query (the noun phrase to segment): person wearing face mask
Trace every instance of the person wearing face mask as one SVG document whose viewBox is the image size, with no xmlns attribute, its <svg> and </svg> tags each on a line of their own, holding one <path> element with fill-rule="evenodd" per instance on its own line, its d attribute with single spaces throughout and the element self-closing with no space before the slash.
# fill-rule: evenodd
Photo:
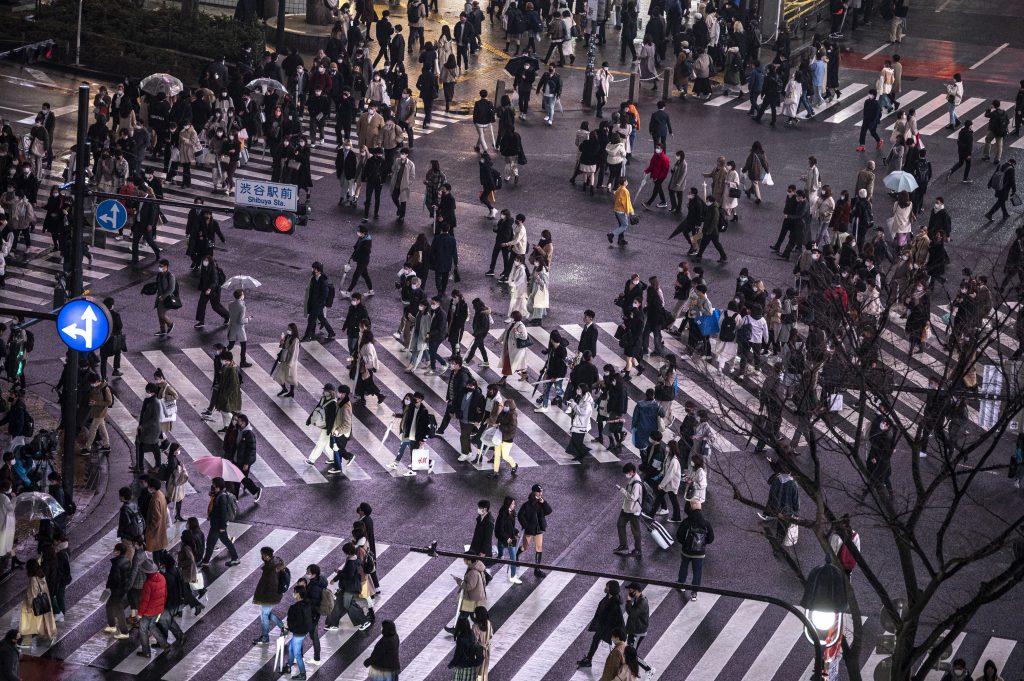
<svg viewBox="0 0 1024 681">
<path fill-rule="evenodd" d="M 178 285 L 174 275 L 170 271 L 170 265 L 168 260 L 161 258 L 155 280 L 157 290 L 155 304 L 159 325 L 159 331 L 153 335 L 160 337 L 169 336 L 174 325 L 167 316 L 168 309 L 177 309 L 168 307 L 169 297 L 173 296 L 177 298 Z"/>
<path fill-rule="evenodd" d="M 397 209 L 397 220 L 400 224 L 404 219 L 411 188 L 416 176 L 416 170 L 415 165 L 409 157 L 409 148 L 402 148 L 391 169 L 391 197 Z M 410 130 L 409 137 L 410 148 L 412 138 Z"/>
<path fill-rule="evenodd" d="M 536 92 L 542 94 L 543 107 L 546 113 L 545 121 L 549 126 L 553 125 L 555 110 L 555 106 L 560 97 L 562 86 L 561 78 L 556 71 L 555 65 L 551 64 L 548 68 L 547 72 L 541 77 L 536 88 Z"/>
<path fill-rule="evenodd" d="M 388 171 L 383 150 L 379 147 L 374 147 L 370 156 L 366 160 L 361 172 L 361 179 L 366 185 L 363 220 L 368 220 L 371 200 L 374 206 L 374 219 L 377 219 L 379 215 L 380 199 L 382 188 L 387 178 Z"/>
<path fill-rule="evenodd" d="M 270 377 L 281 386 L 281 390 L 277 393 L 277 397 L 294 397 L 294 391 L 297 380 L 298 359 L 300 348 L 297 325 L 290 322 L 286 330 L 281 336 L 279 342 L 279 350 Z"/>
<path fill-rule="evenodd" d="M 324 143 L 324 130 L 330 110 L 330 101 L 327 96 L 325 90 L 320 87 L 316 87 L 308 98 L 307 102 L 309 109 L 309 137 L 311 141 L 311 145 L 315 147 L 319 143 Z"/>
<path fill-rule="evenodd" d="M 421 393 L 406 394 L 403 400 L 403 408 L 401 413 L 394 415 L 397 420 L 397 432 L 400 442 L 398 452 L 394 461 L 389 466 L 389 470 L 396 471 L 405 452 L 419 449 L 429 433 L 429 427 L 430 415 L 424 402 L 424 397 Z M 411 469 L 406 468 L 403 474 L 407 476 L 415 476 L 416 472 Z"/>
<path fill-rule="evenodd" d="M 352 207 L 356 206 L 355 189 L 358 173 L 358 154 L 353 150 L 346 134 L 342 143 L 338 148 L 335 163 L 335 172 L 339 182 L 339 194 L 338 205 L 341 206 L 347 203 Z"/>
<path fill-rule="evenodd" d="M 333 339 L 335 335 L 333 329 L 327 320 L 324 312 L 326 304 L 330 285 L 323 270 L 323 265 L 319 262 L 314 262 L 311 267 L 312 273 L 307 287 L 304 304 L 304 311 L 307 316 L 307 325 L 301 342 L 306 342 L 314 340 L 314 334 L 318 322 L 327 333 L 327 340 Z"/>
<path fill-rule="evenodd" d="M 225 281 L 224 272 L 214 260 L 212 255 L 205 255 L 202 260 L 199 275 L 199 289 L 200 293 L 196 311 L 196 321 L 194 328 L 205 328 L 205 316 L 208 303 L 215 312 L 221 316 L 225 325 L 229 320 L 229 312 L 223 306 L 220 299 L 222 286 Z"/>
<path fill-rule="evenodd" d="M 338 409 L 338 405 L 334 386 L 330 384 L 325 384 L 320 398 L 317 404 L 306 421 L 306 425 L 312 425 L 320 430 L 316 443 L 307 460 L 309 466 L 315 466 L 320 455 L 333 448 L 333 432 Z"/>
<path fill-rule="evenodd" d="M 413 128 L 417 111 L 417 104 L 416 100 L 412 95 L 411 89 L 407 88 L 402 89 L 401 98 L 396 101 L 394 105 L 394 113 L 395 123 L 405 134 L 409 149 L 413 148 Z M 425 120 L 425 125 L 429 125 L 429 120 Z"/>
<path fill-rule="evenodd" d="M 229 304 L 228 313 L 228 351 L 232 350 L 236 342 L 240 344 L 240 368 L 247 368 L 253 366 L 246 361 L 247 343 L 247 336 L 246 325 L 253 318 L 247 314 L 244 289 L 236 289 L 233 293 L 234 300 Z"/>
</svg>

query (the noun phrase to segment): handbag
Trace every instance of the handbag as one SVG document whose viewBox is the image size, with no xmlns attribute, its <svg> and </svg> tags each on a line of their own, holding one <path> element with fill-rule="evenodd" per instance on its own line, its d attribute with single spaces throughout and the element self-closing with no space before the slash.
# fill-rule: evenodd
<svg viewBox="0 0 1024 681">
<path fill-rule="evenodd" d="M 172 423 L 176 421 L 177 407 L 176 400 L 166 399 L 158 399 L 159 419 L 159 423 Z"/>
<path fill-rule="evenodd" d="M 529 336 L 524 339 L 516 338 L 516 347 L 520 349 L 524 349 L 529 347 L 534 344 L 534 340 Z"/>
<path fill-rule="evenodd" d="M 629 215 L 628 221 L 631 226 L 637 226 L 640 222 L 640 216 L 634 213 Z"/>
<path fill-rule="evenodd" d="M 1010 198 L 1010 202 L 1012 206 L 1016 207 L 1020 207 L 1024 202 L 1018 194 L 1013 194 Z"/>
<path fill-rule="evenodd" d="M 292 159 L 287 162 L 287 166 L 290 170 L 295 171 L 299 170 L 301 167 L 300 161 Z"/>
<path fill-rule="evenodd" d="M 149 282 L 143 285 L 140 292 L 143 295 L 154 295 L 157 293 L 158 287 L 157 283 L 154 280 L 153 282 Z"/>
<path fill-rule="evenodd" d="M 34 597 L 31 602 L 32 611 L 35 616 L 41 616 L 51 612 L 51 604 L 50 597 L 45 592 L 41 592 Z"/>
<path fill-rule="evenodd" d="M 737 187 L 729 187 L 728 192 L 728 196 L 731 198 L 740 198 L 742 194 L 741 188 Z"/>
<path fill-rule="evenodd" d="M 163 297 L 162 304 L 165 309 L 172 310 L 176 310 L 182 308 L 182 302 L 179 295 L 172 293 Z"/>
</svg>

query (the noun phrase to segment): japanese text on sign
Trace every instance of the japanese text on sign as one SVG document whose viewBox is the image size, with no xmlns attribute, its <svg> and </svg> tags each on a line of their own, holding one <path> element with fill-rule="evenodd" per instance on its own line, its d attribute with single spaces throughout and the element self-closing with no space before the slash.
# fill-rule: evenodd
<svg viewBox="0 0 1024 681">
<path fill-rule="evenodd" d="M 297 210 L 297 186 L 292 184 L 286 184 L 249 180 L 244 180 L 237 183 L 235 195 L 235 204 L 241 206 L 256 207 L 290 211 Z"/>
</svg>

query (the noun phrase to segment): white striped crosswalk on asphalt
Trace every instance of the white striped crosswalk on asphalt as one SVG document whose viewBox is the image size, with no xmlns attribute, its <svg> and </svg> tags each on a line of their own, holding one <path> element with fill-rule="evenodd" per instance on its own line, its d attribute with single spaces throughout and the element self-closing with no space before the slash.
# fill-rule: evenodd
<svg viewBox="0 0 1024 681">
<path fill-rule="evenodd" d="M 261 568 L 260 547 L 269 546 L 284 560 L 295 580 L 309 564 L 318 564 L 327 577 L 344 558 L 339 548 L 348 539 L 314 530 L 285 529 L 232 524 L 228 531 L 245 542 L 238 564 L 208 578 L 203 611 L 194 617 L 189 608 L 180 621 L 183 630 L 198 633 L 166 652 L 154 647 L 152 658 L 137 656 L 137 637 L 117 642 L 103 632 L 101 595 L 108 571 L 94 568 L 104 562 L 115 540 L 112 531 L 72 560 L 72 570 L 87 596 L 71 604 L 54 646 L 66 638 L 83 641 L 67 658 L 68 663 L 94 665 L 128 675 L 184 681 L 203 678 L 212 665 L 229 664 L 231 681 L 257 679 L 270 664 L 275 646 L 252 646 L 247 638 L 259 622 L 259 607 L 250 603 Z M 803 636 L 802 625 L 792 616 L 758 601 L 727 599 L 704 593 L 694 602 L 665 587 L 646 587 L 651 624 L 641 650 L 641 659 L 653 668 L 652 679 L 699 681 L 723 681 L 739 669 L 745 669 L 742 681 L 786 681 L 813 662 L 812 646 L 797 643 Z M 523 681 L 537 680 L 557 668 L 574 681 L 595 680 L 609 647 L 600 644 L 591 668 L 569 671 L 590 645 L 589 627 L 607 580 L 553 571 L 543 580 L 528 578 L 518 585 L 508 581 L 507 569 L 497 566 L 487 590 L 494 634 L 489 657 L 492 677 Z M 442 628 L 454 619 L 458 602 L 455 579 L 467 569 L 463 560 L 439 560 L 383 542 L 377 544 L 382 592 L 373 601 L 377 621 L 394 620 L 402 645 L 403 674 L 414 679 L 434 678 L 454 653 L 454 639 Z M 362 681 L 367 677 L 364 663 L 378 640 L 376 627 L 363 635 L 343 616 L 338 629 L 321 633 L 320 665 L 306 670 L 322 669 L 338 681 Z M 1002 670 L 1021 656 L 1017 641 L 969 631 L 955 638 L 952 654 L 978 660 L 977 669 L 989 658 Z M 859 666 L 869 679 L 881 657 L 868 648 Z M 878 632 L 879 622 L 865 619 L 863 634 L 869 640 Z M 311 664 L 312 647 L 307 639 L 303 657 Z M 282 617 L 290 602 L 285 599 L 275 610 Z M 741 658 L 752 659 L 745 668 L 738 666 Z M 929 672 L 928 680 L 935 681 L 940 672 Z"/>
</svg>

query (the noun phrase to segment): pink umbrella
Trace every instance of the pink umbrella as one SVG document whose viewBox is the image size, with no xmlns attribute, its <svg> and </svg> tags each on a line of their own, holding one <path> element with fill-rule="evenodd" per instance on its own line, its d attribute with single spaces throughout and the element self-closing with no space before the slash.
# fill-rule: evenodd
<svg viewBox="0 0 1024 681">
<path fill-rule="evenodd" d="M 217 456 L 207 456 L 195 460 L 193 464 L 199 472 L 210 478 L 216 477 L 220 477 L 229 482 L 240 482 L 243 477 L 242 471 L 235 465 L 227 459 Z"/>
</svg>

